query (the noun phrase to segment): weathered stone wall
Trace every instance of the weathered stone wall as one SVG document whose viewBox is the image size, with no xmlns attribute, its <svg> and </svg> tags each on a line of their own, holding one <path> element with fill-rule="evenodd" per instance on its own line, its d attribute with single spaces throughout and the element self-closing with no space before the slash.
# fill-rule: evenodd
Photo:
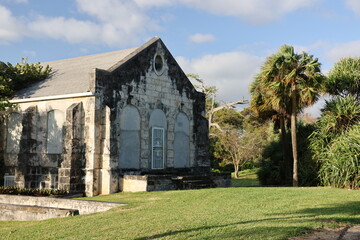
<svg viewBox="0 0 360 240">
<path fill-rule="evenodd" d="M 43 220 L 51 218 L 64 217 L 79 215 L 79 210 L 65 209 L 54 208 L 35 206 L 22 205 L 8 204 L 4 204 L 0 203 L 0 220 L 11 221 L 26 221 Z"/>
<path fill-rule="evenodd" d="M 159 40 L 135 54 L 133 58 L 128 60 L 118 67 L 114 66 L 110 71 L 96 70 L 96 77 L 97 81 L 96 90 L 97 96 L 102 96 L 101 103 L 104 109 L 108 111 L 109 117 L 104 125 L 111 129 L 108 135 L 103 135 L 102 140 L 110 150 L 102 155 L 103 162 L 108 162 L 111 169 L 119 168 L 123 172 L 138 174 L 145 171 L 152 171 L 151 160 L 151 125 L 150 120 L 151 114 L 155 111 L 161 110 L 166 115 L 165 144 L 165 170 L 173 169 L 180 166 L 174 163 L 175 122 L 179 113 L 185 114 L 189 121 L 189 131 L 185 134 L 189 134 L 189 146 L 181 148 L 189 151 L 187 162 L 181 165 L 191 168 L 209 171 L 210 165 L 208 157 L 208 133 L 207 122 L 204 117 L 205 111 L 205 95 L 196 91 L 162 42 Z M 136 108 L 140 115 L 140 162 L 139 167 L 132 166 L 128 168 L 123 165 L 119 164 L 121 145 L 121 129 L 120 122 L 122 111 L 128 106 Z M 154 68 L 154 62 L 157 55 L 163 56 L 164 64 L 160 74 Z"/>
<path fill-rule="evenodd" d="M 88 74 L 94 96 L 25 102 L 19 103 L 18 115 L 13 115 L 14 120 L 19 118 L 20 125 L 7 123 L 8 129 L 13 128 L 10 134 L 6 129 L 0 129 L 0 154 L 3 158 L 5 169 L 0 175 L 3 180 L 4 173 L 15 177 L 15 185 L 24 187 L 61 188 L 76 192 L 85 192 L 87 196 L 115 192 L 119 190 L 119 176 L 124 173 L 131 174 L 178 172 L 184 173 L 209 172 L 210 166 L 208 155 L 208 126 L 205 117 L 205 95 L 196 91 L 161 40 L 157 40 L 144 45 L 129 57 L 107 70 L 94 69 Z M 164 138 L 152 156 L 152 137 L 155 133 Z M 151 159 L 156 155 L 161 161 L 156 162 Z M 57 141 L 58 136 L 63 136 L 63 141 Z M 48 129 L 55 132 L 50 137 Z M 52 119 L 51 128 L 46 124 Z M 60 149 L 57 145 L 64 145 Z"/>
<path fill-rule="evenodd" d="M 130 192 L 153 191 L 175 190 L 177 189 L 177 185 L 176 184 L 172 179 L 173 176 L 165 175 L 148 175 L 144 176 L 132 175 L 125 175 L 121 177 L 120 178 L 120 190 L 123 192 Z"/>
<path fill-rule="evenodd" d="M 15 185 L 21 187 L 44 188 L 60 188 L 69 190 L 73 192 L 85 192 L 90 196 L 94 194 L 93 184 L 94 172 L 93 164 L 88 161 L 94 161 L 95 150 L 92 143 L 96 137 L 93 128 L 95 124 L 95 97 L 81 97 L 79 98 L 73 98 L 43 101 L 26 102 L 18 104 L 18 108 L 13 110 L 20 116 L 21 125 L 19 134 L 6 127 L 11 123 L 5 121 L 0 130 L 1 134 L 0 149 L 3 159 L 5 167 L 3 173 L 11 176 L 15 176 Z M 48 146 L 48 144 L 55 144 L 54 141 L 48 141 L 50 132 L 48 130 L 49 112 L 54 111 L 62 112 L 66 119 L 61 127 L 55 124 L 62 121 L 56 121 L 52 124 L 51 129 L 57 128 L 62 134 L 63 140 L 58 142 L 63 145 L 61 148 Z M 57 149 L 61 149 L 59 153 L 55 153 Z M 12 116 L 10 111 L 6 116 Z M 14 147 L 17 143 L 18 140 L 19 147 Z M 57 115 L 52 115 L 53 119 Z M 3 181 L 3 175 L 0 180 Z"/>
</svg>

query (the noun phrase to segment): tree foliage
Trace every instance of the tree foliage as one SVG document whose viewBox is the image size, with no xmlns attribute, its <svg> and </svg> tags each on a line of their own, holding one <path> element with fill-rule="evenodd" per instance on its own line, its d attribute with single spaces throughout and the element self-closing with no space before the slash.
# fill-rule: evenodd
<svg viewBox="0 0 360 240">
<path fill-rule="evenodd" d="M 30 85 L 31 84 L 44 79 L 50 75 L 52 69 L 48 66 L 44 66 L 39 63 L 27 63 L 27 59 L 23 58 L 20 63 L 13 65 L 9 63 L 0 62 L 0 111 L 12 105 L 7 101 L 15 92 Z"/>
<path fill-rule="evenodd" d="M 342 97 L 351 96 L 355 97 L 360 102 L 360 58 L 343 58 L 339 61 L 338 61 L 330 71 L 327 78 L 325 82 L 325 86 L 326 90 L 329 94 Z"/>
<path fill-rule="evenodd" d="M 291 122 L 291 136 L 293 160 L 293 185 L 298 186 L 298 162 L 297 149 L 296 120 L 297 114 L 305 107 L 312 105 L 319 98 L 322 85 L 323 75 L 321 74 L 320 65 L 317 58 L 304 52 L 300 54 L 295 53 L 293 46 L 283 45 L 276 53 L 268 57 L 261 69 L 250 89 L 253 95 L 252 106 L 259 112 L 275 114 L 279 116 L 282 121 L 282 129 L 284 129 L 284 120 L 290 116 Z"/>
<path fill-rule="evenodd" d="M 359 100 L 360 90 L 359 86 L 360 80 L 360 58 L 345 58 L 337 62 L 331 70 L 325 84 L 328 93 L 332 95 L 331 99 L 327 101 L 320 117 L 316 124 L 316 129 L 310 137 L 311 148 L 314 154 L 314 158 L 320 163 L 319 177 L 322 184 L 327 186 L 356 188 L 360 188 L 360 107 Z"/>
<path fill-rule="evenodd" d="M 206 108 L 207 112 L 206 116 L 209 121 L 210 143 L 210 157 L 213 168 L 224 170 L 227 166 L 231 166 L 234 168 L 236 177 L 238 176 L 238 172 L 246 163 L 250 162 L 257 161 L 264 145 L 264 141 L 268 140 L 268 130 L 257 124 L 251 124 L 249 118 L 255 121 L 250 110 L 245 110 L 243 114 L 236 109 L 233 105 L 245 103 L 248 101 L 242 100 L 220 104 L 216 99 L 217 88 L 213 86 L 206 86 L 203 80 L 196 74 L 188 74 L 187 76 L 195 80 L 195 87 L 206 94 Z M 256 128 L 255 126 L 260 126 L 260 128 Z"/>
<path fill-rule="evenodd" d="M 314 157 L 320 164 L 319 176 L 322 184 L 328 186 L 341 187 L 358 188 L 360 185 L 359 175 L 360 171 L 360 107 L 354 96 L 348 96 L 344 97 L 336 97 L 326 103 L 325 107 L 323 108 L 321 117 L 316 124 L 316 129 L 312 134 L 310 138 L 311 148 L 314 153 Z"/>
<path fill-rule="evenodd" d="M 291 185 L 292 181 L 291 176 L 288 175 L 288 166 L 283 163 L 283 155 L 281 139 L 276 135 L 276 137 L 266 145 L 262 154 L 258 174 L 259 180 L 262 185 Z M 305 124 L 300 121 L 297 125 L 298 139 L 299 165 L 299 186 L 314 186 L 318 185 L 318 166 L 317 162 L 313 160 L 312 153 L 309 149 L 309 136 L 314 130 L 314 126 L 309 124 Z"/>
</svg>

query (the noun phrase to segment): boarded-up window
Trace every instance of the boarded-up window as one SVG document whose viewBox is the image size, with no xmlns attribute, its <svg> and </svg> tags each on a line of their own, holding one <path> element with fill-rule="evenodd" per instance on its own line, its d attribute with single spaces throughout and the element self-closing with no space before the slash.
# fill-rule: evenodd
<svg viewBox="0 0 360 240">
<path fill-rule="evenodd" d="M 120 149 L 119 164 L 119 168 L 123 168 L 138 169 L 140 164 L 140 115 L 136 107 L 128 105 L 122 110 L 120 117 Z"/>
<path fill-rule="evenodd" d="M 50 188 L 55 189 L 59 188 L 58 187 L 58 174 L 51 174 L 51 183 Z"/>
<path fill-rule="evenodd" d="M 163 128 L 153 127 L 152 130 L 152 168 L 155 169 L 160 169 L 164 168 L 164 130 Z"/>
<path fill-rule="evenodd" d="M 13 153 L 18 154 L 19 152 L 20 146 L 20 142 L 22 131 L 22 122 L 21 115 L 15 112 L 10 114 L 8 121 L 7 136 L 7 141 L 6 152 L 9 153 Z"/>
<path fill-rule="evenodd" d="M 62 131 L 65 118 L 64 117 L 64 113 L 61 111 L 57 110 L 53 110 L 48 112 L 47 117 L 47 153 L 52 154 L 61 154 L 63 150 L 63 135 Z"/>
<path fill-rule="evenodd" d="M 156 169 L 161 169 L 165 167 L 166 151 L 166 138 L 167 122 L 166 117 L 163 111 L 159 109 L 155 109 L 151 114 L 149 124 L 151 136 L 151 168 Z"/>
<path fill-rule="evenodd" d="M 189 121 L 187 116 L 183 113 L 179 113 L 176 118 L 175 125 L 174 154 L 174 167 L 177 168 L 185 168 L 189 166 L 190 143 L 189 134 Z"/>
</svg>

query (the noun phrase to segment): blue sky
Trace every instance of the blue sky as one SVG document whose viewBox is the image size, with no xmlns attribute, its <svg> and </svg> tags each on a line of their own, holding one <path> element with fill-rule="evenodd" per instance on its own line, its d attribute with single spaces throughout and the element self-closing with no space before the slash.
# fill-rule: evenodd
<svg viewBox="0 0 360 240">
<path fill-rule="evenodd" d="M 111 51 L 138 46 L 154 36 L 160 36 L 186 73 L 198 73 L 208 85 L 216 85 L 219 89 L 218 98 L 223 101 L 231 101 L 244 97 L 248 99 L 248 87 L 267 55 L 275 52 L 282 44 L 292 44 L 297 52 L 306 51 L 318 58 L 323 65 L 322 69 L 326 73 L 336 61 L 345 56 L 360 56 L 360 1 L 356 0 L 64 0 L 60 1 L 38 0 L 0 0 L 0 41 L 1 61 L 14 63 L 27 56 L 30 62 L 43 62 Z"/>
</svg>

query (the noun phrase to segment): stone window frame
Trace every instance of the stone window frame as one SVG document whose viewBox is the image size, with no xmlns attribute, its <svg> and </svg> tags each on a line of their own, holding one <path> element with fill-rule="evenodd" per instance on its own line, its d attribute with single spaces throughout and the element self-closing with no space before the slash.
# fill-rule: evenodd
<svg viewBox="0 0 360 240">
<path fill-rule="evenodd" d="M 154 56 L 153 61 L 153 67 L 154 71 L 156 74 L 156 75 L 160 76 L 164 73 L 165 69 L 165 60 L 163 54 L 157 52 Z M 157 65 L 159 60 L 161 61 L 161 66 L 159 70 L 159 67 Z"/>
</svg>

